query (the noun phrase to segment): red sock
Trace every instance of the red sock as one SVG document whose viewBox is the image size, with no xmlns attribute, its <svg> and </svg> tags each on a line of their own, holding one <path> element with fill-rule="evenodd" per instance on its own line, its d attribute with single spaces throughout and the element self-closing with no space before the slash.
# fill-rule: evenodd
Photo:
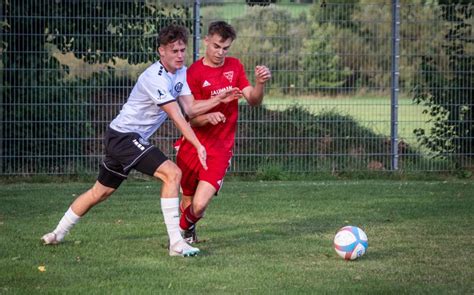
<svg viewBox="0 0 474 295">
<path fill-rule="evenodd" d="M 194 215 L 194 214 L 192 211 L 192 207 L 190 204 L 184 211 L 180 218 L 180 228 L 183 230 L 188 230 L 194 226 L 194 224 L 198 222 L 201 218 Z"/>
</svg>

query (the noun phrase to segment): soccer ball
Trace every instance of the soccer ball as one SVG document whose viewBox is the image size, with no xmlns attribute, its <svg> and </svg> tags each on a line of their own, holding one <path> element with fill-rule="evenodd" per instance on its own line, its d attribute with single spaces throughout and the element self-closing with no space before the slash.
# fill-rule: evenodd
<svg viewBox="0 0 474 295">
<path fill-rule="evenodd" d="M 368 240 L 367 236 L 363 230 L 355 226 L 345 226 L 338 231 L 334 239 L 334 248 L 338 255 L 346 260 L 354 260 L 364 255 L 367 250 L 368 246 Z"/>
</svg>

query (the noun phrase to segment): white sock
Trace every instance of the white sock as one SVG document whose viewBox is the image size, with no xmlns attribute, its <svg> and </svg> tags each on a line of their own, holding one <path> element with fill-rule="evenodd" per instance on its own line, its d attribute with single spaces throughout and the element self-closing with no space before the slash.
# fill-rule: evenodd
<svg viewBox="0 0 474 295">
<path fill-rule="evenodd" d="M 71 208 L 69 208 L 64 215 L 53 232 L 57 235 L 56 236 L 57 241 L 62 241 L 71 228 L 80 220 L 80 216 L 76 215 Z"/>
<path fill-rule="evenodd" d="M 172 245 L 183 239 L 179 230 L 179 198 L 175 198 L 161 198 L 161 207 L 170 242 L 170 245 Z"/>
</svg>

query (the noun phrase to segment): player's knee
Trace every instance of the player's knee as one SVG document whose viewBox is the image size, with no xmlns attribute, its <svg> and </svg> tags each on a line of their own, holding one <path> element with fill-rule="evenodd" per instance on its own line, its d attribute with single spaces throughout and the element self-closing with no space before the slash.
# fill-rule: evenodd
<svg viewBox="0 0 474 295">
<path fill-rule="evenodd" d="M 182 173 L 178 166 L 175 164 L 170 162 L 164 171 L 160 171 L 159 176 L 160 180 L 161 178 L 164 183 L 171 185 L 179 185 L 180 181 L 181 181 Z"/>
<path fill-rule="evenodd" d="M 115 189 L 107 187 L 100 187 L 94 186 L 90 191 L 90 198 L 91 200 L 94 205 L 99 203 L 105 200 L 111 195 L 112 195 L 115 190 Z"/>
<path fill-rule="evenodd" d="M 177 166 L 175 166 L 175 169 L 173 171 L 173 181 L 179 184 L 182 178 L 182 173 L 181 169 Z"/>
</svg>

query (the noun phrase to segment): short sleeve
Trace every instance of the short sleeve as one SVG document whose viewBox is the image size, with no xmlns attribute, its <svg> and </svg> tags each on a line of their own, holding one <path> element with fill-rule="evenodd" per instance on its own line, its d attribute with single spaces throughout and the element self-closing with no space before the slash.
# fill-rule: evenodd
<svg viewBox="0 0 474 295">
<path fill-rule="evenodd" d="M 237 87 L 242 90 L 248 86 L 250 86 L 250 82 L 249 82 L 245 72 L 244 65 L 243 67 L 242 63 L 238 62 L 238 74 L 239 72 L 238 79 L 238 83 Z"/>
<path fill-rule="evenodd" d="M 183 83 L 183 87 L 180 93 L 180 95 L 184 96 L 187 95 L 191 95 L 192 93 L 191 91 L 188 83 L 186 77 L 185 78 Z"/>
<path fill-rule="evenodd" d="M 187 83 L 189 87 L 191 92 L 195 98 L 196 99 L 201 99 L 201 95 L 200 90 L 201 90 L 199 86 L 199 81 L 198 77 L 196 77 L 194 68 L 193 66 L 189 68 L 187 72 Z"/>
<path fill-rule="evenodd" d="M 173 96 L 169 91 L 169 83 L 167 79 L 160 75 L 156 75 L 156 77 L 152 77 L 148 72 L 147 74 L 140 77 L 138 82 L 140 85 L 141 90 L 143 90 L 158 106 L 163 105 L 176 100 Z"/>
</svg>

